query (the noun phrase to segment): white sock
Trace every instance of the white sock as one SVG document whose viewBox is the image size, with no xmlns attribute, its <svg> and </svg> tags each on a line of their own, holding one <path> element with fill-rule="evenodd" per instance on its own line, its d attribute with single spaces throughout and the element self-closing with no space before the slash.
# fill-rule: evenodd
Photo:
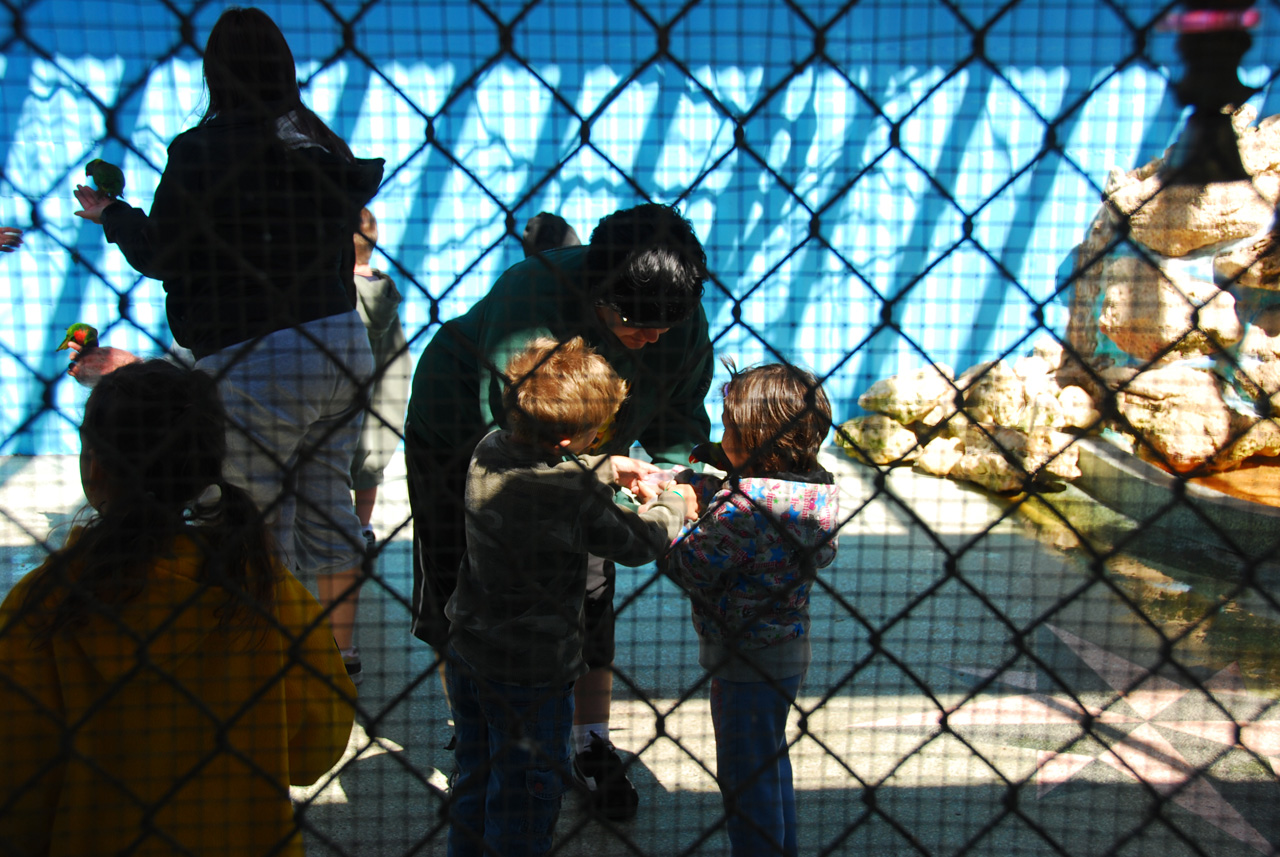
<svg viewBox="0 0 1280 857">
<path fill-rule="evenodd" d="M 592 724 L 573 724 L 572 729 L 572 744 L 576 752 L 581 752 L 589 749 L 593 739 L 592 732 L 599 736 L 606 746 L 610 744 L 609 733 L 609 727 L 607 723 L 594 723 Z"/>
</svg>

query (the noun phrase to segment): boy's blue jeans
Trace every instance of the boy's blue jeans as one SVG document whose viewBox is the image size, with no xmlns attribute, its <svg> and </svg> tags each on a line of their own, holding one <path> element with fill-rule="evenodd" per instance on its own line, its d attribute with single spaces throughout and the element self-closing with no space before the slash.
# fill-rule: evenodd
<svg viewBox="0 0 1280 857">
<path fill-rule="evenodd" d="M 457 740 L 455 754 L 459 770 L 450 795 L 449 857 L 478 857 L 483 854 L 499 854 L 505 857 L 530 857 L 551 851 L 554 830 L 570 774 L 570 741 L 573 711 L 572 683 L 554 687 L 528 687 L 491 682 L 475 675 L 451 649 L 447 659 L 446 678 Z"/>
<path fill-rule="evenodd" d="M 713 678 L 710 693 L 712 718 L 716 739 L 717 773 L 727 816 L 727 828 L 733 857 L 797 857 L 796 806 L 786 734 L 787 715 L 798 692 L 803 675 L 767 682 L 737 682 Z"/>
</svg>

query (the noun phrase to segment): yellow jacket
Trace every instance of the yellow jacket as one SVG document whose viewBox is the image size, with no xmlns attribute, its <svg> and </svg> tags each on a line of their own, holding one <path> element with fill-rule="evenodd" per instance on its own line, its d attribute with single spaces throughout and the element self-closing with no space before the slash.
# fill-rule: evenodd
<svg viewBox="0 0 1280 857">
<path fill-rule="evenodd" d="M 226 598 L 222 589 L 201 590 L 195 578 L 202 560 L 193 542 L 178 538 L 172 556 L 157 563 L 143 592 L 113 617 L 95 616 L 75 631 L 62 631 L 49 643 L 36 645 L 33 623 L 20 612 L 35 573 L 23 578 L 0 606 L 0 841 L 22 855 L 227 855 L 302 855 L 303 849 L 287 786 L 311 784 L 340 759 L 352 729 L 354 691 L 318 603 L 293 576 L 281 569 L 274 617 L 253 631 L 218 628 L 218 610 Z"/>
</svg>

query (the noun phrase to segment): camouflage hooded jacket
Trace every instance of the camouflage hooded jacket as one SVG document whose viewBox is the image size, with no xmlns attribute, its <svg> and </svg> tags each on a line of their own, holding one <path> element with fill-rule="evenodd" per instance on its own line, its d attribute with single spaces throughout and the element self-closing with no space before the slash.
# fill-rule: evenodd
<svg viewBox="0 0 1280 857">
<path fill-rule="evenodd" d="M 784 678 L 803 673 L 809 662 L 808 632 L 810 587 L 818 569 L 830 565 L 836 555 L 838 526 L 838 490 L 829 471 L 820 470 L 807 474 L 779 474 L 720 482 L 714 477 L 700 477 L 716 489 L 699 521 L 686 523 L 674 544 L 668 565 L 669 574 L 690 594 L 694 627 L 700 639 L 700 664 L 720 677 L 740 681 Z"/>
</svg>

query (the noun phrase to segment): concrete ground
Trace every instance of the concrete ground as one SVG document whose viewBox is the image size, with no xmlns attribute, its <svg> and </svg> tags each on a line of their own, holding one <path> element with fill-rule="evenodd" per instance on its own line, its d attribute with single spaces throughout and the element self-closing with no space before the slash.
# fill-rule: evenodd
<svg viewBox="0 0 1280 857">
<path fill-rule="evenodd" d="M 1275 801 L 1280 751 L 1276 604 L 1270 584 L 1210 555 L 1154 538 L 1072 488 L 1020 511 L 975 489 L 898 469 L 882 476 L 836 452 L 826 457 L 840 481 L 845 516 L 837 563 L 823 573 L 813 601 L 814 661 L 792 722 L 802 855 L 1246 855 L 1278 853 L 1280 823 Z M 431 651 L 407 635 L 409 569 L 403 470 L 391 473 L 374 517 L 378 533 L 392 538 L 360 603 L 359 640 L 366 664 L 358 722 L 346 760 L 317 786 L 299 792 L 311 855 L 444 855 L 446 827 L 442 818 L 450 730 Z M 612 727 L 615 744 L 635 755 L 630 774 L 642 797 L 637 819 L 617 825 L 595 818 L 578 795 L 568 797 L 558 828 L 558 855 L 727 855 L 706 694 L 687 606 L 678 591 L 649 567 L 620 570 L 617 680 Z M 65 524 L 81 500 L 74 458 L 0 459 L 0 589 L 39 562 L 50 529 Z"/>
</svg>

